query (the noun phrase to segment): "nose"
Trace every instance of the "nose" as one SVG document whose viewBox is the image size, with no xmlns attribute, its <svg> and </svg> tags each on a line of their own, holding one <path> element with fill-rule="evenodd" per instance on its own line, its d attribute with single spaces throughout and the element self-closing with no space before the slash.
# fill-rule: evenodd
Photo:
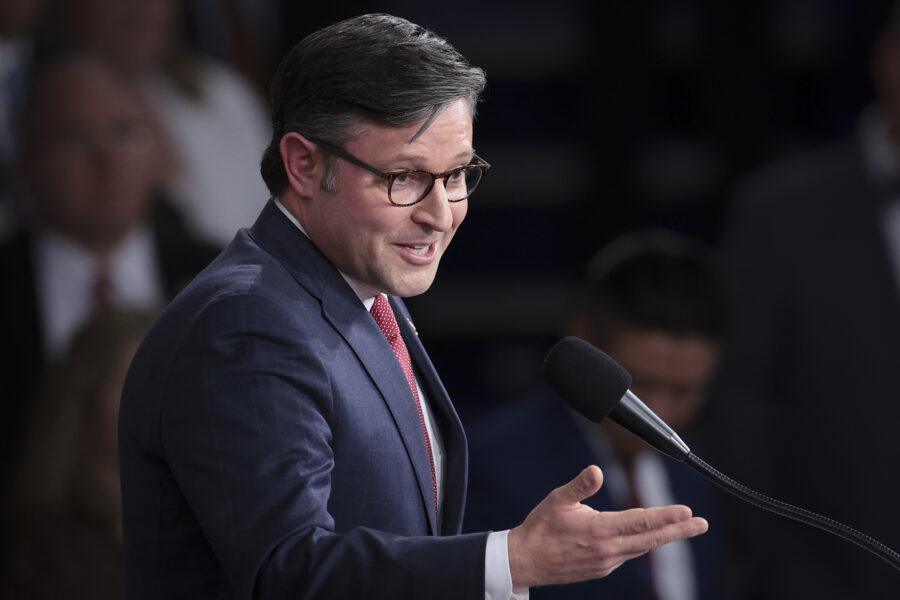
<svg viewBox="0 0 900 600">
<path fill-rule="evenodd" d="M 434 230 L 442 232 L 449 230 L 453 223 L 453 216 L 447 194 L 444 181 L 437 180 L 431 190 L 425 198 L 413 207 L 413 220 Z"/>
</svg>

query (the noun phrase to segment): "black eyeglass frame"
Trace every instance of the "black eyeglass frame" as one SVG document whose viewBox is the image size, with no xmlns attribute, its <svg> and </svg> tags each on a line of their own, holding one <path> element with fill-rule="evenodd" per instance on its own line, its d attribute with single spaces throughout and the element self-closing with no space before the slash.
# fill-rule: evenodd
<svg viewBox="0 0 900 600">
<path fill-rule="evenodd" d="M 460 202 L 468 198 L 475 190 L 485 175 L 492 167 L 489 163 L 475 154 L 472 159 L 478 162 L 455 168 L 443 173 L 435 173 L 419 169 L 411 169 L 389 172 L 384 172 L 353 155 L 339 146 L 317 138 L 307 137 L 306 139 L 320 146 L 336 156 L 364 169 L 388 181 L 388 199 L 392 205 L 399 207 L 407 207 L 416 205 L 427 197 L 431 192 L 437 179 L 443 180 L 445 185 L 448 178 L 464 170 L 474 167 L 480 169 L 481 175 L 473 188 L 462 198 L 452 200 L 448 198 L 448 202 Z M 396 203 L 391 196 L 391 192 L 394 180 L 401 176 L 410 173 L 425 173 L 431 176 L 432 180 L 423 193 L 416 201 L 408 203 Z"/>
</svg>

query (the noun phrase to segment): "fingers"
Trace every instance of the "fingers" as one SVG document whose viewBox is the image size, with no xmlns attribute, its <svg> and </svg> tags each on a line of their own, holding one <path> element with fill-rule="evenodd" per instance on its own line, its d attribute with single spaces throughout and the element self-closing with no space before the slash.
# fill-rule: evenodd
<svg viewBox="0 0 900 600">
<path fill-rule="evenodd" d="M 639 508 L 622 511 L 615 521 L 621 535 L 637 534 L 670 524 L 683 522 L 689 520 L 692 516 L 692 512 L 689 507 L 682 505 L 673 505 L 657 508 Z"/>
<path fill-rule="evenodd" d="M 624 562 L 664 544 L 703 533 L 709 528 L 705 519 L 693 517 L 688 506 L 678 505 L 647 509 L 637 509 L 621 512 L 598 512 L 581 503 L 599 490 L 603 482 L 603 474 L 597 466 L 590 466 L 568 483 L 554 490 L 533 510 L 521 525 L 511 530 L 507 538 L 510 572 L 515 588 L 567 583 L 605 576 Z"/>
<path fill-rule="evenodd" d="M 608 513 L 616 523 L 622 543 L 621 552 L 630 558 L 647 552 L 657 547 L 674 541 L 699 535 L 708 531 L 708 522 L 704 519 L 692 516 L 689 507 L 677 505 L 660 508 L 635 509 L 616 514 Z"/>
<path fill-rule="evenodd" d="M 571 583 L 605 576 L 626 561 L 646 553 L 654 548 L 674 541 L 704 533 L 708 528 L 707 521 L 693 516 L 687 506 L 673 506 L 649 509 L 637 509 L 621 512 L 597 512 L 583 505 L 576 504 L 580 509 L 556 501 L 541 503 L 522 525 L 510 531 L 508 538 L 508 552 L 511 576 L 515 587 Z M 549 497 L 566 495 L 570 498 L 588 493 L 601 481 L 599 470 L 588 469 L 571 482 L 555 490 Z"/>
<path fill-rule="evenodd" d="M 603 475 L 599 467 L 592 465 L 583 470 L 581 473 L 568 483 L 555 490 L 552 494 L 557 500 L 566 503 L 579 503 L 597 493 L 601 487 L 603 482 Z"/>
</svg>

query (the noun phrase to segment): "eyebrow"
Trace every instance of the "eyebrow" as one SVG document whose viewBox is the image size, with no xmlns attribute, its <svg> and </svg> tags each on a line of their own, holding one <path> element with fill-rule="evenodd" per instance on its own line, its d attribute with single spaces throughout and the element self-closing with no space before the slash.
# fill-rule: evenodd
<svg viewBox="0 0 900 600">
<path fill-rule="evenodd" d="M 389 162 L 415 162 L 424 159 L 424 156 L 417 154 L 402 154 L 392 158 Z M 461 152 L 454 156 L 452 160 L 465 160 L 470 161 L 477 154 L 473 147 L 472 149 Z"/>
</svg>

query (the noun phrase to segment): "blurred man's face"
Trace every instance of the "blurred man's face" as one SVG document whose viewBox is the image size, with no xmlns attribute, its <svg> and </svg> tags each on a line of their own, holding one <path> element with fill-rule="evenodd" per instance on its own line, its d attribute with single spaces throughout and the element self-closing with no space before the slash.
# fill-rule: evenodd
<svg viewBox="0 0 900 600">
<path fill-rule="evenodd" d="M 317 190 L 311 201 L 305 204 L 300 219 L 313 242 L 344 274 L 368 287 L 372 293 L 381 292 L 405 297 L 420 294 L 429 288 L 434 278 L 441 258 L 466 214 L 468 200 L 449 203 L 443 183 L 438 181 L 427 197 L 417 204 L 406 207 L 393 206 L 389 200 L 386 181 L 358 166 L 338 159 L 334 166 L 338 188 L 336 194 Z M 362 135 L 347 144 L 345 149 L 353 155 L 385 172 L 409 169 L 417 169 L 440 173 L 469 164 L 473 156 L 471 115 L 464 100 L 458 100 L 445 109 L 421 135 L 412 140 L 422 124 L 405 127 L 367 125 Z"/>
<path fill-rule="evenodd" d="M 633 376 L 631 389 L 644 403 L 677 432 L 690 424 L 705 400 L 708 384 L 716 367 L 719 355 L 718 344 L 699 336 L 675 337 L 663 332 L 644 330 L 625 330 L 616 336 L 611 343 L 606 344 L 604 350 Z M 605 426 L 614 446 L 626 456 L 631 456 L 647 447 L 645 443 L 615 423 Z"/>
<path fill-rule="evenodd" d="M 89 62 L 80 62 L 62 67 L 42 81 L 34 99 L 34 121 L 28 129 L 29 137 L 23 171 L 33 199 L 36 214 L 43 224 L 57 230 L 90 247 L 102 248 L 114 245 L 141 220 L 147 207 L 156 177 L 154 161 L 150 159 L 152 136 L 143 106 L 135 95 L 102 66 Z"/>
</svg>

